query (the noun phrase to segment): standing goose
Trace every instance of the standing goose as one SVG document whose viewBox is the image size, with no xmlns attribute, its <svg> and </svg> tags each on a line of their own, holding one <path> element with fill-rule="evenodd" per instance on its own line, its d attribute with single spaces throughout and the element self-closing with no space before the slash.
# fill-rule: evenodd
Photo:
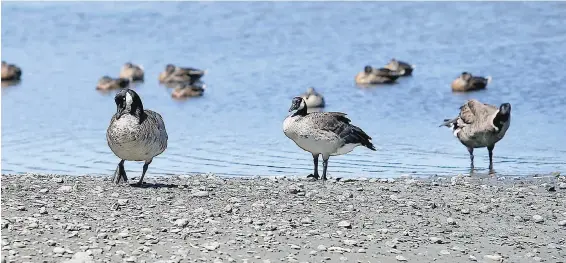
<svg viewBox="0 0 566 263">
<path fill-rule="evenodd" d="M 398 72 L 403 76 L 408 76 L 412 75 L 412 73 L 415 67 L 415 65 L 410 65 L 409 63 L 392 58 L 389 63 L 385 66 L 383 67 L 394 71 Z"/>
<path fill-rule="evenodd" d="M 124 166 L 124 161 L 145 161 L 141 178 L 135 185 L 142 185 L 144 177 L 149 165 L 154 157 L 162 153 L 167 147 L 167 143 L 168 137 L 163 120 L 160 114 L 150 110 L 144 110 L 142 102 L 140 98 L 136 92 L 130 89 L 123 89 L 115 95 L 115 102 L 117 106 L 117 112 L 112 118 L 106 134 L 108 144 L 113 153 L 121 159 L 115 172 L 113 181 L 119 184 L 121 177 L 127 182 L 127 178 Z"/>
<path fill-rule="evenodd" d="M 20 80 L 22 73 L 21 68 L 13 64 L 9 64 L 4 61 L 1 61 L 1 80 L 6 81 L 15 81 Z"/>
<path fill-rule="evenodd" d="M 453 91 L 464 92 L 485 89 L 487 85 L 491 82 L 492 78 L 491 76 L 485 77 L 487 78 L 477 76 L 473 76 L 467 72 L 462 72 L 461 75 L 452 82 L 451 87 Z"/>
<path fill-rule="evenodd" d="M 121 69 L 119 76 L 121 78 L 127 79 L 131 79 L 133 81 L 143 81 L 144 79 L 144 71 L 143 66 L 139 65 L 132 64 L 131 62 L 126 62 Z"/>
<path fill-rule="evenodd" d="M 371 137 L 358 127 L 351 124 L 345 113 L 337 112 L 319 112 L 307 113 L 307 106 L 305 101 L 300 97 L 295 97 L 292 102 L 289 112 L 293 112 L 284 120 L 283 126 L 283 130 L 286 136 L 292 140 L 302 149 L 311 153 L 313 157 L 314 167 L 314 173 L 307 177 L 319 178 L 318 169 L 318 158 L 322 153 L 323 163 L 323 171 L 322 180 L 327 180 L 326 176 L 329 157 L 348 153 L 353 150 L 356 146 L 362 145 L 374 151 L 376 150 L 371 141 Z"/>
<path fill-rule="evenodd" d="M 321 108 L 325 106 L 325 102 L 323 96 L 317 92 L 315 90 L 313 87 L 309 87 L 305 93 L 301 95 L 301 96 L 305 101 L 309 109 L 310 108 Z"/>
<path fill-rule="evenodd" d="M 388 69 L 384 68 L 375 69 L 368 65 L 364 67 L 364 71 L 357 74 L 354 81 L 358 84 L 366 85 L 377 84 L 383 84 L 394 83 L 401 75 L 398 73 Z"/>
<path fill-rule="evenodd" d="M 490 161 L 489 169 L 493 170 L 493 151 L 495 144 L 503 138 L 510 125 L 511 111 L 511 105 L 508 103 L 503 103 L 498 107 L 491 105 L 482 103 L 473 99 L 467 101 L 464 105 L 460 107 L 460 111 L 459 116 L 453 119 L 445 119 L 443 124 L 439 125 L 448 127 L 452 129 L 453 133 L 468 150 L 471 162 L 471 168 L 474 169 L 474 157 L 473 152 L 474 148 L 480 148 L 487 147 Z"/>
</svg>

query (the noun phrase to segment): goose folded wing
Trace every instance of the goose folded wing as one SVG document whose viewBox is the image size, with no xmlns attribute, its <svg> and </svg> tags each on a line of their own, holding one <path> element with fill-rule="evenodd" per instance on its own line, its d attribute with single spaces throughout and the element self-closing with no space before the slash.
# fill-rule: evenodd
<svg viewBox="0 0 566 263">
<path fill-rule="evenodd" d="M 460 113 L 459 117 L 465 123 L 470 124 L 479 121 L 485 120 L 496 112 L 497 108 L 491 105 L 482 103 L 473 99 L 468 101 L 460 107 Z"/>
</svg>

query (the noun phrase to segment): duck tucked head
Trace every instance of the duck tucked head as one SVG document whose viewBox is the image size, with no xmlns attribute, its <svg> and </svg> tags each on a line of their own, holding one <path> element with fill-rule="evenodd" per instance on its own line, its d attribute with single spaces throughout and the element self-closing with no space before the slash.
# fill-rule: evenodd
<svg viewBox="0 0 566 263">
<path fill-rule="evenodd" d="M 172 64 L 167 64 L 165 68 L 165 71 L 168 73 L 173 73 L 175 71 L 176 67 Z"/>
<path fill-rule="evenodd" d="M 130 62 L 128 62 L 124 64 L 124 67 L 127 68 L 133 68 L 134 67 L 132 63 Z"/>
<path fill-rule="evenodd" d="M 307 114 L 307 107 L 306 103 L 303 98 L 299 97 L 294 97 L 296 98 L 293 98 L 291 106 L 289 110 L 289 112 L 295 111 L 296 112 L 292 115 L 301 115 L 303 116 Z"/>
<path fill-rule="evenodd" d="M 140 123 L 142 122 L 142 118 L 144 113 L 143 106 L 141 99 L 137 93 L 133 90 L 129 89 L 124 89 L 117 93 L 115 97 L 115 101 L 117 108 L 116 119 L 118 119 L 125 114 L 130 114 L 140 119 Z"/>
<path fill-rule="evenodd" d="M 364 67 L 364 71 L 367 75 L 368 74 L 372 73 L 373 69 L 371 66 L 368 65 Z"/>
<path fill-rule="evenodd" d="M 466 81 L 470 80 L 472 77 L 472 75 L 470 73 L 466 72 L 462 72 L 461 74 L 461 78 Z"/>
<path fill-rule="evenodd" d="M 504 103 L 500 105 L 499 110 L 493 120 L 493 125 L 498 128 L 498 131 L 501 130 L 505 123 L 509 121 L 511 112 L 511 104 L 509 103 Z"/>
</svg>

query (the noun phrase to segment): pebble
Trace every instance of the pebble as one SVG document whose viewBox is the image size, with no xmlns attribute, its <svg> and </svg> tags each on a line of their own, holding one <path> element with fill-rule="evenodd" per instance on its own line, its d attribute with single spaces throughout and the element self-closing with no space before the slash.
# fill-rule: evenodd
<svg viewBox="0 0 566 263">
<path fill-rule="evenodd" d="M 450 252 L 447 250 L 441 250 L 439 253 L 439 255 L 450 255 Z"/>
<path fill-rule="evenodd" d="M 177 219 L 174 223 L 174 225 L 180 227 L 184 227 L 189 223 L 189 219 L 185 218 L 180 218 L 182 219 Z"/>
<path fill-rule="evenodd" d="M 566 182 L 563 182 L 559 184 L 558 187 L 560 189 L 566 189 Z"/>
<path fill-rule="evenodd" d="M 42 214 L 47 214 L 47 211 L 45 207 L 41 207 L 39 210 L 39 213 Z"/>
<path fill-rule="evenodd" d="M 302 218 L 301 221 L 302 224 L 309 224 L 314 220 L 309 219 L 311 218 L 306 217 L 304 218 Z"/>
<path fill-rule="evenodd" d="M 472 261 L 477 261 L 477 258 L 475 256 L 471 255 L 469 255 L 469 259 Z"/>
<path fill-rule="evenodd" d="M 566 220 L 562 220 L 558 222 L 558 225 L 561 226 L 566 226 Z"/>
<path fill-rule="evenodd" d="M 61 254 L 65 253 L 66 250 L 63 248 L 59 247 L 55 247 L 53 250 L 53 253 L 57 254 Z"/>
<path fill-rule="evenodd" d="M 209 192 L 207 191 L 198 191 L 194 192 L 191 194 L 193 198 L 194 197 L 209 197 Z"/>
<path fill-rule="evenodd" d="M 456 225 L 456 223 L 454 219 L 450 217 L 446 219 L 448 225 Z"/>
<path fill-rule="evenodd" d="M 220 243 L 216 242 L 212 242 L 210 243 L 206 243 L 202 246 L 206 249 L 210 251 L 216 250 L 216 249 L 220 247 Z"/>
<path fill-rule="evenodd" d="M 301 247 L 295 244 L 289 244 L 289 245 L 291 249 L 300 250 L 301 248 Z"/>
<path fill-rule="evenodd" d="M 66 261 L 63 261 L 63 263 L 94 263 L 94 261 L 92 257 L 86 252 L 78 252 L 74 254 L 72 258 Z"/>
<path fill-rule="evenodd" d="M 498 255 L 484 255 L 484 259 L 487 259 L 495 261 L 500 261 L 502 260 L 502 256 Z"/>
<path fill-rule="evenodd" d="M 53 182 L 58 183 L 62 183 L 64 182 L 63 178 L 59 177 L 55 177 L 51 179 L 52 181 Z"/>
<path fill-rule="evenodd" d="M 319 245 L 318 247 L 317 245 L 317 250 L 322 251 L 326 251 L 327 249 L 328 248 L 324 245 Z"/>
<path fill-rule="evenodd" d="M 45 193 L 49 192 L 50 191 L 46 188 L 42 188 L 44 189 L 40 189 L 39 192 L 40 193 L 44 194 Z"/>
<path fill-rule="evenodd" d="M 124 259 L 125 262 L 136 262 L 137 258 L 135 256 L 131 256 L 129 257 Z"/>
<path fill-rule="evenodd" d="M 407 260 L 404 256 L 400 255 L 397 255 L 395 258 L 399 261 L 407 261 Z"/>
<path fill-rule="evenodd" d="M 355 240 L 342 240 L 342 243 L 348 246 L 355 246 L 359 243 Z"/>
<path fill-rule="evenodd" d="M 433 243 L 441 244 L 443 243 L 443 239 L 438 237 L 430 237 L 430 241 Z"/>
<path fill-rule="evenodd" d="M 118 205 L 123 206 L 124 206 L 128 203 L 128 199 L 118 199 L 117 201 Z"/>
<path fill-rule="evenodd" d="M 52 240 L 48 240 L 44 243 L 46 243 L 46 245 L 51 246 L 55 246 L 56 244 L 56 242 Z"/>
<path fill-rule="evenodd" d="M 62 186 L 57 190 L 60 192 L 71 192 L 72 190 L 72 186 L 64 185 L 66 186 Z"/>
<path fill-rule="evenodd" d="M 532 217 L 534 222 L 536 223 L 540 223 L 544 222 L 544 218 L 542 216 L 538 215 L 535 215 Z"/>
<path fill-rule="evenodd" d="M 224 210 L 226 213 L 230 213 L 234 210 L 233 209 L 231 205 L 226 205 L 224 209 Z"/>
<path fill-rule="evenodd" d="M 353 228 L 351 227 L 353 226 L 349 223 L 351 222 L 346 221 L 342 221 L 338 223 L 339 228 L 340 227 L 343 227 L 349 229 Z"/>
<path fill-rule="evenodd" d="M 469 214 L 470 212 L 470 210 L 468 209 L 461 209 L 461 213 L 464 214 Z"/>
</svg>

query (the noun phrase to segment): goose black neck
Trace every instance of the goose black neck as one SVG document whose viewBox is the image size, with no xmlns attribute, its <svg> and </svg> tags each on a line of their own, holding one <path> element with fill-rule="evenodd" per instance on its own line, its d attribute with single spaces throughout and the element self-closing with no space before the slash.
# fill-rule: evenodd
<svg viewBox="0 0 566 263">
<path fill-rule="evenodd" d="M 509 120 L 510 114 L 501 114 L 499 111 L 494 118 L 493 121 L 493 125 L 496 126 L 500 131 L 505 123 Z"/>
<path fill-rule="evenodd" d="M 307 108 L 306 106 L 301 109 L 299 109 L 292 115 L 294 116 L 298 116 L 296 115 L 303 116 L 307 115 Z"/>
</svg>

